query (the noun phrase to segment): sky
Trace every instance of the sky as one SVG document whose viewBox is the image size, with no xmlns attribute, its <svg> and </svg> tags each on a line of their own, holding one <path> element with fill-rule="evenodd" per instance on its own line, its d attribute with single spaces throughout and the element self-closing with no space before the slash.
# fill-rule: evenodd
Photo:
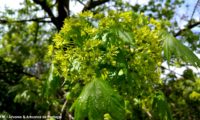
<svg viewBox="0 0 200 120">
<path fill-rule="evenodd" d="M 2 10 L 3 9 L 5 5 L 10 7 L 13 8 L 18 8 L 19 7 L 19 3 L 24 1 L 22 0 L 0 0 L 0 4 L 1 2 L 0 6 L 0 10 Z M 14 1 L 16 2 L 13 2 Z"/>
<path fill-rule="evenodd" d="M 198 0 L 185 0 L 185 4 L 182 7 L 178 8 L 177 7 L 176 13 L 177 17 L 174 19 L 177 19 L 180 27 L 183 28 L 187 23 L 184 19 L 180 19 L 181 17 L 188 16 L 189 20 L 190 19 L 195 5 L 197 1 Z M 6 6 L 10 8 L 14 8 L 15 9 L 20 8 L 20 4 L 18 3 L 25 1 L 23 0 L 0 0 L 0 10 L 1 12 L 4 8 Z M 80 12 L 83 8 L 83 6 L 79 3 L 77 2 L 76 4 L 72 3 L 70 6 L 70 11 L 71 9 L 72 13 L 76 13 Z M 146 3 L 150 0 L 126 0 L 124 1 L 131 2 L 133 5 L 137 3 L 140 4 L 148 4 Z M 181 73 L 187 68 L 180 68 L 174 67 L 170 67 L 171 70 L 175 71 L 179 74 L 183 74 Z M 199 15 L 200 17 L 200 6 L 196 11 L 193 18 L 200 20 Z M 193 67 L 188 67 L 194 70 L 193 71 L 199 72 L 199 70 Z M 163 66 L 168 67 L 166 61 L 165 63 L 164 61 Z M 199 28 L 197 28 L 194 30 L 200 31 Z M 197 56 L 200 58 L 200 55 Z"/>
</svg>

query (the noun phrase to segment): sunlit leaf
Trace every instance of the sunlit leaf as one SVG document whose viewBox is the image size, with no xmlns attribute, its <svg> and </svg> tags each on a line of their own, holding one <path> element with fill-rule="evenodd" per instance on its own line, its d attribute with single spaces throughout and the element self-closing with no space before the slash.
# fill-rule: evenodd
<svg viewBox="0 0 200 120">
<path fill-rule="evenodd" d="M 48 80 L 47 79 L 45 84 L 44 91 L 44 96 L 47 97 L 48 97 L 55 94 L 60 84 L 60 80 L 58 76 L 55 75 L 54 68 L 54 64 L 52 64 L 51 67 Z"/>
<path fill-rule="evenodd" d="M 75 109 L 75 120 L 80 120 L 85 118 L 89 118 L 89 120 L 103 120 L 104 114 L 109 113 L 111 117 L 115 120 L 124 120 L 125 113 L 124 108 L 124 104 L 122 100 L 119 95 L 115 92 L 113 90 L 104 80 L 97 79 L 90 82 L 90 83 L 86 85 L 82 92 L 76 101 L 73 106 Z"/>
<path fill-rule="evenodd" d="M 132 36 L 127 32 L 119 29 L 118 31 L 119 37 L 123 40 L 128 43 L 131 43 L 132 41 Z"/>
<path fill-rule="evenodd" d="M 172 54 L 174 54 L 178 57 L 182 58 L 183 61 L 184 59 L 184 61 L 189 63 L 196 67 L 200 67 L 200 61 L 198 57 L 187 47 L 184 45 L 173 36 L 170 34 L 166 32 L 162 32 L 162 37 L 164 41 L 163 46 L 164 51 L 164 55 L 167 59 L 169 65 L 170 59 Z"/>
</svg>

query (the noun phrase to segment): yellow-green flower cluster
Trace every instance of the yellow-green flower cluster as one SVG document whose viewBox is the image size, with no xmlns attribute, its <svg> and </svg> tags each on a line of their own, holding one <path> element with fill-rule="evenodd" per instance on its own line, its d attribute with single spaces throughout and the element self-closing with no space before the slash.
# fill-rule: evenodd
<svg viewBox="0 0 200 120">
<path fill-rule="evenodd" d="M 159 34 L 162 28 L 161 22 L 146 17 L 142 14 L 136 14 L 132 12 L 122 12 L 118 13 L 111 10 L 107 16 L 99 15 L 98 14 L 94 15 L 90 12 L 87 12 L 73 18 L 67 19 L 65 20 L 65 24 L 62 29 L 59 33 L 55 35 L 54 42 L 54 62 L 57 66 L 57 68 L 61 75 L 65 77 L 66 80 L 73 84 L 78 81 L 84 84 L 92 80 L 97 77 L 101 77 L 111 82 L 116 89 L 121 89 L 122 95 L 129 95 L 126 97 L 134 98 L 131 96 L 137 96 L 143 92 L 137 92 L 138 91 L 147 91 L 152 92 L 154 86 L 160 83 L 160 78 L 159 80 L 160 73 L 159 68 L 162 61 L 161 54 L 161 40 Z M 135 90 L 136 92 L 131 92 Z M 52 49 L 51 47 L 48 49 Z"/>
</svg>

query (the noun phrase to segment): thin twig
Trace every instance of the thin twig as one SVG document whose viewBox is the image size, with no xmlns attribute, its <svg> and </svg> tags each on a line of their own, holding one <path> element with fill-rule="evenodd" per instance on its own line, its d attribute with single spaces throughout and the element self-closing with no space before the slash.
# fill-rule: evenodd
<svg viewBox="0 0 200 120">
<path fill-rule="evenodd" d="M 86 6 L 82 1 L 78 0 L 77 1 L 84 6 Z"/>
<path fill-rule="evenodd" d="M 176 37 L 180 35 L 185 31 L 189 29 L 191 29 L 199 25 L 200 25 L 200 21 L 199 21 L 197 22 L 196 22 L 192 24 L 188 23 L 190 24 L 185 28 L 180 30 L 176 33 L 173 35 Z"/>
<path fill-rule="evenodd" d="M 200 23 L 200 21 L 196 22 L 192 24 L 192 19 L 197 8 L 199 3 L 200 3 L 200 0 L 197 0 L 197 1 L 194 8 L 190 19 L 187 26 L 186 27 L 186 28 L 180 30 L 176 33 L 174 35 L 175 37 L 180 35 L 185 31 L 189 29 L 191 29 L 199 25 Z"/>
<path fill-rule="evenodd" d="M 162 68 L 169 71 L 169 72 L 174 73 L 180 76 L 182 76 L 182 75 L 174 71 L 163 66 L 160 67 Z"/>
<path fill-rule="evenodd" d="M 37 41 L 37 40 L 39 29 L 39 23 L 36 23 L 36 28 L 35 33 L 34 37 L 35 36 L 33 43 L 34 41 L 34 45 Z"/>
<path fill-rule="evenodd" d="M 41 6 L 44 11 L 47 12 L 47 13 L 51 19 L 51 20 L 56 27 L 58 28 L 59 26 L 58 27 L 56 18 L 53 13 L 51 9 L 48 5 L 46 1 L 47 0 L 33 0 L 33 2 Z"/>
<path fill-rule="evenodd" d="M 93 9 L 94 8 L 97 6 L 101 5 L 111 0 L 99 0 L 97 1 L 89 0 L 83 9 L 82 12 Z"/>
<path fill-rule="evenodd" d="M 61 120 L 65 120 L 66 114 L 66 112 L 68 116 L 68 120 L 73 120 L 74 119 L 72 115 L 67 111 L 65 110 L 67 105 L 67 101 L 66 99 L 62 107 L 61 111 L 61 115 L 60 116 L 62 117 Z"/>
<path fill-rule="evenodd" d="M 192 19 L 197 8 L 198 4 L 200 1 L 200 0 L 197 0 L 197 1 L 193 10 L 190 20 L 189 24 L 191 24 Z"/>
</svg>

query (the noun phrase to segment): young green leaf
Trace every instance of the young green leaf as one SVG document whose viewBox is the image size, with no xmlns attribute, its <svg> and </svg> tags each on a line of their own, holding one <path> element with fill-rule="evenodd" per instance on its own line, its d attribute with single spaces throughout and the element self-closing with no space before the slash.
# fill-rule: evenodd
<svg viewBox="0 0 200 120">
<path fill-rule="evenodd" d="M 164 51 L 164 55 L 167 59 L 168 63 L 168 65 L 172 54 L 174 53 L 178 57 L 182 58 L 183 61 L 184 59 L 184 61 L 189 63 L 196 67 L 200 67 L 200 61 L 198 57 L 187 47 L 184 45 L 173 36 L 170 34 L 166 32 L 162 32 L 162 39 L 164 40 L 163 47 Z"/>
<path fill-rule="evenodd" d="M 89 118 L 89 120 L 103 120 L 104 114 L 105 114 L 109 113 L 112 118 L 116 120 L 124 120 L 125 114 L 124 105 L 123 101 L 119 95 L 115 92 L 113 90 L 104 80 L 96 79 L 87 84 L 78 98 L 72 107 L 75 108 L 75 120 L 81 120 L 85 118 Z"/>
<path fill-rule="evenodd" d="M 55 75 L 54 66 L 54 64 L 52 64 L 50 70 L 49 76 L 48 80 L 45 81 L 44 93 L 44 97 L 50 97 L 50 96 L 55 94 L 60 84 L 60 80 L 58 76 Z"/>
<path fill-rule="evenodd" d="M 119 37 L 123 40 L 128 43 L 132 43 L 133 39 L 132 41 L 132 37 L 131 34 L 127 32 L 120 29 L 117 30 L 119 31 L 117 31 L 119 35 Z"/>
</svg>

